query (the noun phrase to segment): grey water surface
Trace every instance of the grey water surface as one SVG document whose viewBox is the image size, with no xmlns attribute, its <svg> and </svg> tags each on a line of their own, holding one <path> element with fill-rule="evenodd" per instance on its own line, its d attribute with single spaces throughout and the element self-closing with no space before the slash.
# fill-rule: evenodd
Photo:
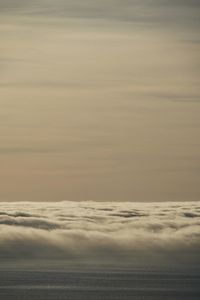
<svg viewBox="0 0 200 300">
<path fill-rule="evenodd" d="M 72 270 L 68 271 L 64 270 L 13 270 L 3 270 L 0 274 L 0 299 L 3 300 L 46 300 L 51 299 L 62 300 L 66 299 L 73 300 L 109 300 L 113 299 L 120 300 L 126 299 L 149 300 L 200 300 L 200 272 L 182 272 L 142 270 L 85 270 Z"/>
</svg>

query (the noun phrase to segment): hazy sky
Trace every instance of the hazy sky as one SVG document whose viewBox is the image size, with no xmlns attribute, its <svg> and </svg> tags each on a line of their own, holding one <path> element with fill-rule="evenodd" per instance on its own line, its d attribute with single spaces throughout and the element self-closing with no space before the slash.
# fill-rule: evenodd
<svg viewBox="0 0 200 300">
<path fill-rule="evenodd" d="M 45 201 L 74 200 L 163 201 L 167 200 L 180 201 L 199 200 L 200 192 L 200 81 L 200 54 L 200 0 L 28 0 L 0 0 L 0 201 L 25 200 Z"/>
</svg>

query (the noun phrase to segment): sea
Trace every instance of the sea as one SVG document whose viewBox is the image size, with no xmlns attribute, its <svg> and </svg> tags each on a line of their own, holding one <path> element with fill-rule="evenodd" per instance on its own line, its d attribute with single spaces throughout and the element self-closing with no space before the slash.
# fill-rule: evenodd
<svg viewBox="0 0 200 300">
<path fill-rule="evenodd" d="M 158 300 L 200 300 L 200 273 L 197 271 L 183 272 L 185 271 L 173 271 L 134 269 L 113 269 L 99 270 L 95 269 L 83 270 L 76 269 L 66 270 L 50 269 L 46 270 L 8 269 L 0 271 L 0 299 L 3 300 L 82 300 Z"/>
</svg>

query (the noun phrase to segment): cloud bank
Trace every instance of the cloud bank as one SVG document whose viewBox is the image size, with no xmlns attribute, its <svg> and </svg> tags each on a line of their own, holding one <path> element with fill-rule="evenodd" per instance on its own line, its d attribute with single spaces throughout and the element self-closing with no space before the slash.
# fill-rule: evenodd
<svg viewBox="0 0 200 300">
<path fill-rule="evenodd" d="M 195 265 L 199 264 L 200 242 L 200 202 L 176 203 L 154 203 L 148 204 L 140 203 L 86 202 L 66 202 L 52 203 L 0 203 L 0 257 L 3 262 L 22 259 L 33 260 L 41 259 L 60 260 L 67 262 L 92 262 L 101 263 L 112 262 L 116 264 L 156 263 L 189 264 Z"/>
</svg>

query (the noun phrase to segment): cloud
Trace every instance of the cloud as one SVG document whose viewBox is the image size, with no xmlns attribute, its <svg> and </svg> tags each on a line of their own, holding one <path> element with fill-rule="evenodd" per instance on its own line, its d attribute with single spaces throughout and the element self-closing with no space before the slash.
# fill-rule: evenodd
<svg viewBox="0 0 200 300">
<path fill-rule="evenodd" d="M 172 23 L 188 24 L 188 20 L 193 23 L 198 22 L 199 12 L 198 10 L 200 6 L 198 1 L 193 0 L 191 1 L 187 0 L 183 1 L 179 0 L 174 1 L 160 0 L 151 0 L 153 1 L 145 0 L 141 1 L 135 0 L 122 0 L 118 1 L 114 0 L 95 0 L 97 1 L 89 0 L 60 0 L 56 1 L 52 0 L 27 0 L 29 1 L 21 0 L 10 1 L 0 0 L 0 12 L 4 14 L 11 14 L 35 16 L 37 15 L 44 16 L 69 18 L 73 19 L 104 20 L 122 22 L 141 23 L 139 24 L 150 23 L 163 23 L 167 22 L 170 26 L 171 21 Z"/>
<path fill-rule="evenodd" d="M 0 256 L 3 261 L 26 259 L 51 259 L 62 260 L 67 262 L 76 261 L 101 263 L 112 262 L 118 265 L 122 264 L 149 263 L 158 264 L 156 263 L 187 264 L 193 265 L 198 262 L 200 249 L 200 205 L 198 202 L 186 203 L 164 203 L 160 204 L 156 203 L 148 204 L 140 203 L 86 202 L 31 203 L 24 203 L 1 203 L 0 208 Z"/>
</svg>

